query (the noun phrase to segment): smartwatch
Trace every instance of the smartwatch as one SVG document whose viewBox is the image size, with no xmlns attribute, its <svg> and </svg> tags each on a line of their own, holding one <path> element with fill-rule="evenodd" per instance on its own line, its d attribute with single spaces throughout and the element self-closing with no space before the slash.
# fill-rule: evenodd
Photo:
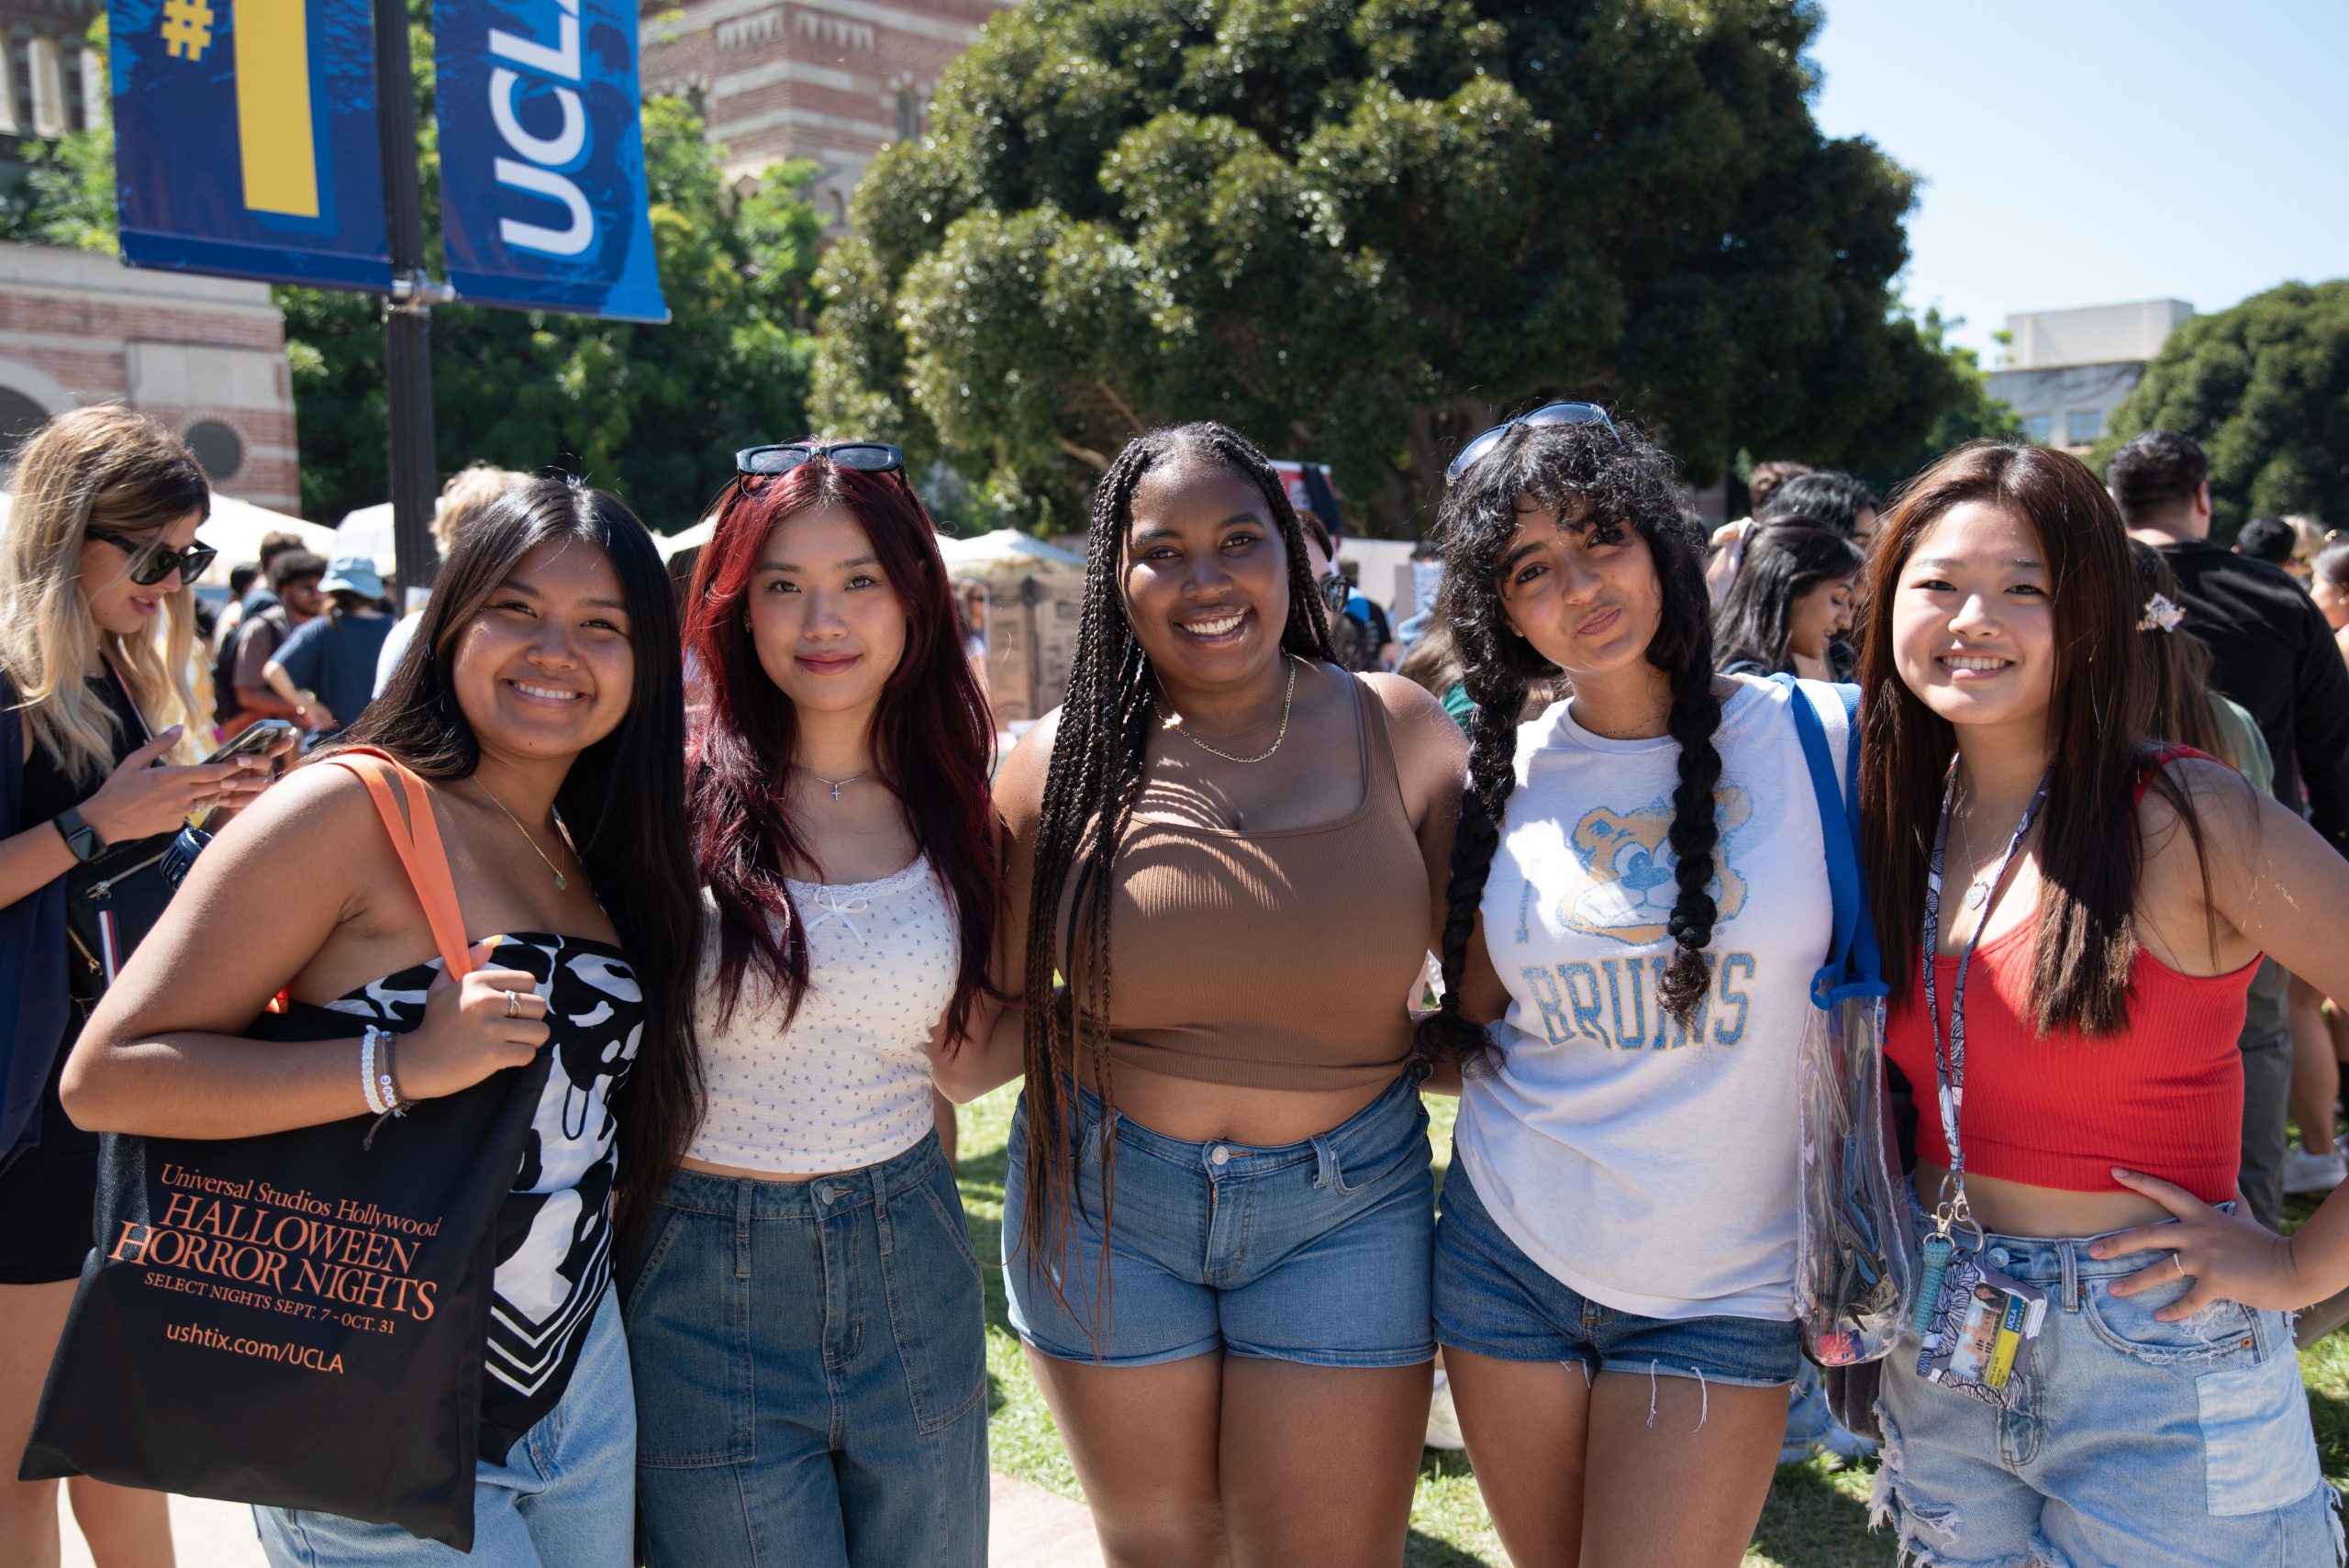
<svg viewBox="0 0 2349 1568">
<path fill-rule="evenodd" d="M 86 862 L 103 853 L 108 846 L 94 827 L 86 823 L 77 808 L 70 807 L 51 819 L 79 862 Z"/>
</svg>

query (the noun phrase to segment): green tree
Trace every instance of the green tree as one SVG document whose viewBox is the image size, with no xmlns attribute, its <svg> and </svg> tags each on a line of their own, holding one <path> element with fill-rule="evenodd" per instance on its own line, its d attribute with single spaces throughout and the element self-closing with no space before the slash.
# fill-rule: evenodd
<svg viewBox="0 0 2349 1568">
<path fill-rule="evenodd" d="M 1820 21 L 1808 0 L 1725 0 L 1666 7 L 1638 0 L 1533 6 L 1488 0 L 1037 0 L 997 16 L 943 81 L 930 137 L 885 150 L 858 189 L 852 235 L 827 258 L 814 407 L 824 427 L 882 435 L 956 462 L 1010 516 L 1064 527 L 1085 484 L 1129 434 L 1156 420 L 1219 415 L 1277 452 L 1332 461 L 1343 487 L 1396 528 L 1438 494 L 1447 454 L 1500 411 L 1551 395 L 1600 396 L 1663 431 L 1695 479 L 1709 482 L 1739 446 L 1865 468 L 1904 458 L 1964 393 L 1961 376 L 1893 300 L 1913 181 L 1865 140 L 1823 139 L 1809 115 L 1818 73 L 1801 56 Z"/>
<path fill-rule="evenodd" d="M 101 105 L 95 126 L 45 142 L 28 138 L 18 145 L 27 165 L 23 185 L 0 210 L 0 239 L 108 253 L 117 250 L 117 217 L 114 177 L 114 136 L 107 106 Z M 104 59 L 108 48 L 108 17 L 103 12 L 88 27 L 83 40 Z"/>
<path fill-rule="evenodd" d="M 2252 296 L 2226 311 L 2189 318 L 2172 333 L 2135 389 L 2115 412 L 2091 459 L 2099 472 L 2126 439 L 2147 429 L 2174 429 L 2195 438 L 2209 454 L 2215 534 L 2226 540 L 2251 517 L 2307 513 L 2335 526 L 2349 524 L 2349 278 L 2313 284 L 2289 283 Z"/>
<path fill-rule="evenodd" d="M 683 529 L 729 474 L 736 447 L 804 434 L 812 342 L 801 325 L 823 219 L 797 195 L 816 171 L 806 162 L 772 167 L 747 191 L 729 190 L 698 114 L 683 99 L 651 97 L 642 110 L 652 231 L 671 323 L 658 327 L 544 312 L 455 306 L 435 307 L 432 333 L 436 446 L 444 473 L 477 460 L 526 470 L 558 465 L 621 494 L 657 531 Z M 305 513 L 328 520 L 388 495 L 380 305 L 366 296 L 311 290 L 281 289 L 300 426 Z M 437 156 L 427 147 L 426 225 L 437 236 Z"/>
<path fill-rule="evenodd" d="M 1991 395 L 1977 350 L 1950 341 L 1947 333 L 1964 323 L 1958 319 L 1944 319 L 1937 309 L 1932 307 L 1913 325 L 1921 342 L 1944 361 L 1954 391 L 1918 443 L 1888 463 L 1864 467 L 1862 472 L 1880 492 L 1887 491 L 1954 447 L 1977 439 L 2019 441 L 2024 439 L 2021 417 L 2010 404 Z"/>
<path fill-rule="evenodd" d="M 798 195 L 816 171 L 806 161 L 770 167 L 754 183 L 729 186 L 698 113 L 682 98 L 651 97 L 642 107 L 652 235 L 672 323 L 656 327 L 557 314 L 456 306 L 436 307 L 432 335 L 436 446 L 444 473 L 478 459 L 525 471 L 561 465 L 623 495 L 657 531 L 685 528 L 730 472 L 736 447 L 803 434 L 814 347 L 805 325 L 823 220 Z M 381 300 L 370 295 L 281 286 L 273 292 L 284 314 L 297 419 L 304 515 L 327 522 L 388 495 Z M 33 151 L 25 197 L 0 217 L 6 237 L 111 252 L 117 250 L 112 128 L 105 124 Z M 428 249 L 439 263 L 439 172 L 428 0 L 411 0 L 411 43 L 417 83 Z M 104 50 L 103 17 L 91 39 Z"/>
</svg>

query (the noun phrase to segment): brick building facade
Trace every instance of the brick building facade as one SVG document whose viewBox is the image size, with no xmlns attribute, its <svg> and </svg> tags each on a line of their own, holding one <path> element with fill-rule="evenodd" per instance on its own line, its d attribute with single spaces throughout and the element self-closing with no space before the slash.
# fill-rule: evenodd
<svg viewBox="0 0 2349 1568">
<path fill-rule="evenodd" d="M 188 439 L 220 491 L 273 509 L 299 511 L 295 422 L 282 319 L 266 284 L 125 267 L 116 257 L 39 246 L 0 243 L 0 455 L 49 417 L 91 403 L 119 399 L 146 411 Z M 108 88 L 98 55 L 83 41 L 100 7 L 96 0 L 0 0 L 0 196 L 14 192 L 33 145 L 100 123 Z"/>
<path fill-rule="evenodd" d="M 263 284 L 125 267 L 115 257 L 42 246 L 0 243 L 0 446 L 54 414 L 98 401 L 126 400 L 186 438 L 221 491 L 272 509 L 299 513 L 299 491 L 295 416 L 282 317 Z"/>
<path fill-rule="evenodd" d="M 1008 0 L 645 0 L 640 19 L 640 77 L 646 93 L 680 94 L 699 103 L 712 140 L 725 145 L 729 175 L 754 174 L 774 162 L 807 157 L 820 167 L 808 196 L 834 224 L 845 224 L 850 196 L 867 165 L 882 146 L 924 134 L 929 106 L 944 70 Z"/>
</svg>

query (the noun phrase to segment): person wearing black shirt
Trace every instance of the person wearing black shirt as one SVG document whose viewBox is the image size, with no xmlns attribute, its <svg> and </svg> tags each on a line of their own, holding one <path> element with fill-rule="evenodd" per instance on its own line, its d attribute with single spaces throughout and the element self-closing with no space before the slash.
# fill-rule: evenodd
<svg viewBox="0 0 2349 1568">
<path fill-rule="evenodd" d="M 2217 689 L 2253 713 L 2274 756 L 2277 797 L 2297 809 L 2305 802 L 2311 822 L 2335 847 L 2349 855 L 2349 677 L 2327 621 L 2306 592 L 2283 569 L 2212 542 L 2206 460 L 2199 447 L 2186 436 L 2162 431 L 2138 436 L 2111 460 L 2107 478 L 2132 537 L 2159 548 L 2178 579 L 2186 628 L 2210 646 Z"/>
<path fill-rule="evenodd" d="M 2312 824 L 2337 850 L 2349 856 L 2349 676 L 2327 619 L 2304 589 L 2278 566 L 2212 542 L 2207 458 L 2196 441 L 2177 432 L 2155 431 L 2137 436 L 2111 459 L 2106 478 L 2132 538 L 2158 549 L 2177 579 L 2184 627 L 2210 646 L 2214 687 L 2253 714 L 2273 755 L 2275 795 L 2289 807 L 2305 810 Z M 2330 1042 L 2312 993 L 2295 984 L 2291 1001 L 2294 1069 L 2293 1104 L 2301 1126 L 2301 1146 L 2285 1156 L 2287 1192 L 2321 1192 L 2339 1184 L 2349 1166 L 2333 1146 L 2331 1110 L 2339 1082 Z M 2254 987 L 2253 1012 L 2261 1013 L 2262 988 Z"/>
</svg>

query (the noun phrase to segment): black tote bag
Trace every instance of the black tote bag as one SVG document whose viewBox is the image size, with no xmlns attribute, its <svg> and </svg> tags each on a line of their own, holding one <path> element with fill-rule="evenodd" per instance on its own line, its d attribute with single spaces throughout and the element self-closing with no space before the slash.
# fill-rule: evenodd
<svg viewBox="0 0 2349 1568">
<path fill-rule="evenodd" d="M 118 1485 L 390 1523 L 465 1551 L 472 1545 L 480 1401 L 494 1270 L 494 1221 L 512 1185 L 549 1063 L 543 1052 L 529 1065 L 499 1073 L 467 1091 L 417 1104 L 363 1145 L 369 1117 L 242 1140 L 202 1140 L 108 1135 L 103 1146 L 96 1232 L 43 1394 L 19 1476 L 27 1481 L 84 1474 Z M 445 858 L 422 786 L 387 758 L 366 767 L 351 751 L 332 759 L 365 779 L 431 921 L 437 947 L 452 975 L 471 967 Z M 297 1004 L 255 1021 L 250 1039 L 311 1041 L 355 1035 L 358 1019 Z M 392 799 L 393 780 L 406 792 L 406 820 Z"/>
</svg>

